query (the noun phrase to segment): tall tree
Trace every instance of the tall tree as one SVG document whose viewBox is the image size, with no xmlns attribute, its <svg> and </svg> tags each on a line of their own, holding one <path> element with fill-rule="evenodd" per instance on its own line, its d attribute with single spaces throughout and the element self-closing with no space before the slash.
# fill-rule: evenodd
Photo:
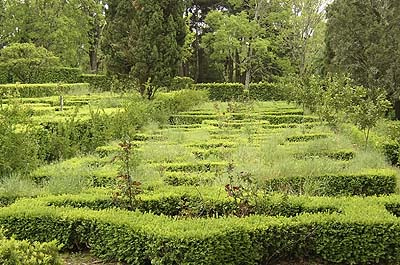
<svg viewBox="0 0 400 265">
<path fill-rule="evenodd" d="M 104 23 L 104 17 L 102 9 L 104 5 L 101 0 L 71 0 L 67 1 L 53 0 L 33 0 L 29 1 L 11 0 L 2 1 L 0 3 L 0 47 L 13 43 L 33 43 L 37 46 L 41 46 L 51 51 L 56 55 L 60 57 L 64 65 L 69 66 L 79 66 L 86 69 L 89 64 L 91 58 L 85 54 L 94 47 L 98 50 L 97 44 L 100 38 L 99 31 Z"/>
<path fill-rule="evenodd" d="M 284 32 L 283 33 L 283 37 L 290 56 L 292 63 L 300 77 L 305 78 L 316 72 L 316 68 L 320 67 L 320 58 L 324 58 L 322 52 L 324 47 L 325 21 L 324 22 L 325 17 L 324 6 L 327 0 L 286 0 L 284 2 L 290 13 L 288 23 Z"/>
<path fill-rule="evenodd" d="M 256 21 L 248 19 L 248 15 L 244 12 L 234 15 L 229 15 L 220 11 L 213 11 L 208 14 L 206 22 L 212 31 L 204 35 L 203 39 L 205 47 L 207 47 L 213 60 L 220 63 L 220 67 L 223 69 L 225 81 L 232 82 L 241 82 L 243 74 L 247 87 L 251 79 L 251 71 L 258 57 L 256 52 L 268 52 L 268 41 L 263 38 L 264 31 Z"/>
<path fill-rule="evenodd" d="M 109 6 L 106 17 L 107 23 L 104 34 L 104 52 L 106 55 L 106 63 L 108 71 L 112 73 L 133 78 L 137 85 L 139 91 L 143 97 L 152 98 L 158 87 L 164 86 L 168 84 L 171 78 L 177 74 L 182 57 L 182 48 L 185 42 L 186 29 L 184 15 L 184 2 L 180 0 L 113 0 L 108 2 Z"/>
<path fill-rule="evenodd" d="M 337 0 L 330 5 L 328 12 L 328 22 L 326 38 L 327 40 L 327 59 L 328 67 L 331 71 L 338 72 L 348 72 L 359 83 L 369 88 L 384 87 L 395 106 L 396 118 L 400 120 L 400 102 L 399 98 L 400 92 L 400 67 L 400 29 L 399 25 L 400 21 L 400 2 L 389 0 L 372 0 L 368 1 L 360 0 Z"/>
</svg>

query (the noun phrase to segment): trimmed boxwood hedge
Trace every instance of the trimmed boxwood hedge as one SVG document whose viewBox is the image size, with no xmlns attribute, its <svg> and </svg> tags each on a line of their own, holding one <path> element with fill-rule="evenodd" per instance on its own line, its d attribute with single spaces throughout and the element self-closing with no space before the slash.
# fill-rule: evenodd
<svg viewBox="0 0 400 265">
<path fill-rule="evenodd" d="M 286 138 L 286 141 L 291 142 L 305 142 L 320 139 L 328 138 L 331 134 L 321 133 L 317 133 L 313 134 L 307 134 L 297 135 L 291 136 Z"/>
<path fill-rule="evenodd" d="M 0 66 L 0 84 L 7 84 L 19 82 L 26 82 L 32 84 L 59 83 L 57 82 L 70 83 L 76 83 L 80 82 L 81 71 L 79 68 L 57 67 L 35 67 L 31 68 L 24 78 L 24 80 L 20 80 L 7 66 Z"/>
<path fill-rule="evenodd" d="M 112 87 L 112 78 L 106 75 L 96 74 L 82 74 L 79 79 L 80 81 L 78 82 L 87 83 L 89 84 L 91 90 L 102 91 L 111 91 Z"/>
<path fill-rule="evenodd" d="M 358 195 L 362 196 L 385 195 L 395 193 L 397 184 L 396 171 L 384 169 L 378 170 L 369 170 L 365 172 L 350 174 L 328 175 L 303 177 L 295 177 L 274 179 L 270 179 L 265 182 L 265 186 L 267 190 L 278 191 L 284 191 L 296 194 L 303 194 L 307 187 L 307 185 L 313 185 L 313 195 L 320 196 L 340 196 Z"/>
<path fill-rule="evenodd" d="M 339 160 L 348 161 L 354 158 L 355 154 L 355 151 L 350 149 L 344 149 L 340 150 L 332 151 L 314 152 L 310 153 L 311 152 L 305 153 L 296 153 L 292 155 L 297 159 L 305 159 L 317 157 L 327 157 L 332 159 Z"/>
<path fill-rule="evenodd" d="M 88 90 L 88 84 L 84 83 L 76 83 L 72 84 L 12 84 L 0 85 L 0 94 L 6 96 L 10 95 L 20 97 L 25 97 L 29 98 L 34 97 L 42 97 L 51 96 L 69 93 L 73 91 L 84 91 Z"/>
<path fill-rule="evenodd" d="M 194 88 L 200 90 L 204 90 L 208 91 L 210 100 L 223 101 L 239 100 L 243 95 L 244 93 L 244 85 L 240 83 L 200 83 L 194 85 Z"/>
<path fill-rule="evenodd" d="M 9 207 L 0 209 L 0 224 L 6 229 L 8 234 L 13 234 L 19 239 L 37 240 L 42 242 L 57 239 L 67 249 L 89 247 L 92 253 L 105 260 L 123 261 L 129 264 L 223 264 L 240 265 L 244 264 L 255 265 L 278 260 L 287 257 L 298 258 L 306 257 L 336 264 L 392 264 L 400 261 L 400 220 L 386 209 L 384 205 L 400 203 L 400 196 L 377 198 L 315 198 L 301 197 L 293 199 L 309 204 L 339 207 L 342 213 L 301 214 L 291 218 L 284 217 L 252 216 L 245 218 L 228 217 L 224 218 L 190 219 L 178 219 L 135 212 L 128 212 L 116 209 L 100 211 L 49 206 L 49 198 L 21 200 Z"/>
<path fill-rule="evenodd" d="M 283 89 L 283 88 L 278 85 L 279 84 L 262 82 L 260 83 L 254 83 L 250 84 L 249 89 L 249 95 L 251 99 L 262 101 L 282 100 L 286 100 L 287 98 Z"/>
</svg>

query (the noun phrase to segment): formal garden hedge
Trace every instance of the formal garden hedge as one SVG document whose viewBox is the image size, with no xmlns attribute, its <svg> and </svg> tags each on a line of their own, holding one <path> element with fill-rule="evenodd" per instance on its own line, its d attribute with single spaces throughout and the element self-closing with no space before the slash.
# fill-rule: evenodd
<svg viewBox="0 0 400 265">
<path fill-rule="evenodd" d="M 32 67 L 23 71 L 23 73 L 18 72 L 14 72 L 8 65 L 2 65 L 0 68 L 0 84 L 10 84 L 18 82 L 25 83 L 34 84 L 57 83 L 76 83 L 80 82 L 80 77 L 82 73 L 79 68 L 57 67 Z M 21 71 L 21 68 L 16 70 Z"/>
<path fill-rule="evenodd" d="M 96 74 L 82 74 L 80 77 L 79 82 L 86 83 L 88 83 L 90 87 L 91 91 L 111 91 L 112 87 L 112 78 L 106 75 Z"/>
<path fill-rule="evenodd" d="M 89 85 L 85 83 L 64 84 L 60 83 L 46 84 L 22 84 L 16 83 L 18 84 L 10 84 L 0 85 L 0 94 L 3 97 L 43 97 L 57 95 L 62 95 L 76 91 L 88 91 Z"/>
<path fill-rule="evenodd" d="M 225 101 L 237 100 L 243 97 L 244 91 L 244 85 L 240 83 L 201 83 L 193 85 L 195 86 L 193 87 L 198 90 L 204 90 L 208 91 L 210 100 Z"/>
<path fill-rule="evenodd" d="M 306 257 L 339 264 L 365 264 L 392 263 L 400 262 L 400 221 L 386 209 L 385 205 L 390 206 L 390 211 L 398 211 L 399 195 L 380 198 L 320 198 L 294 197 L 293 203 L 297 201 L 308 205 L 321 206 L 340 210 L 340 212 L 312 213 L 304 213 L 293 217 L 256 215 L 244 218 L 233 217 L 198 219 L 176 219 L 164 216 L 112 209 L 100 211 L 62 207 L 46 206 L 54 202 L 55 198 L 23 199 L 9 207 L 0 209 L 0 224 L 7 230 L 7 234 L 14 234 L 17 238 L 43 242 L 55 240 L 63 244 L 64 249 L 84 249 L 88 247 L 95 255 L 103 259 L 123 261 L 132 264 L 260 264 L 289 257 Z"/>
</svg>

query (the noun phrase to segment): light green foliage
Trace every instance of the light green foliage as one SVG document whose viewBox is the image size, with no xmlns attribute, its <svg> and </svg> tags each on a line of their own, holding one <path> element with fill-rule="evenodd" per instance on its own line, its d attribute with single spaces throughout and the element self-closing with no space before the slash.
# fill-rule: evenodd
<svg viewBox="0 0 400 265">
<path fill-rule="evenodd" d="M 0 263 L 6 265 L 61 265 L 63 264 L 58 252 L 59 248 L 56 241 L 51 242 L 47 243 L 41 243 L 37 242 L 31 243 L 25 240 L 21 241 L 15 240 L 14 238 L 8 239 L 3 238 L 2 239 L 0 235 Z"/>
<path fill-rule="evenodd" d="M 39 147 L 35 141 L 34 133 L 31 122 L 28 117 L 27 109 L 16 104 L 6 107 L 0 108 L 0 178 L 7 176 L 14 173 L 25 173 L 34 168 L 38 165 L 39 161 L 37 155 Z"/>
<path fill-rule="evenodd" d="M 104 20 L 103 14 L 104 2 L 96 0 L 74 0 L 65 2 L 61 2 L 57 0 L 38 0 L 21 2 L 16 0 L 12 0 L 4 2 L 3 16 L 1 21 L 0 48 L 10 43 L 21 43 L 26 42 L 33 43 L 39 47 L 43 47 L 51 51 L 60 58 L 63 65 L 74 67 L 85 65 L 89 68 L 89 57 L 86 53 L 92 56 L 91 53 L 98 52 L 98 45 Z"/>
<path fill-rule="evenodd" d="M 360 95 L 361 97 L 358 101 L 353 103 L 352 107 L 350 107 L 350 117 L 353 122 L 358 128 L 364 132 L 366 146 L 368 143 L 369 135 L 372 128 L 376 126 L 377 122 L 383 118 L 390 106 L 390 102 L 386 98 L 386 92 L 382 90 L 371 91 L 367 91 L 361 88 L 361 92 L 365 95 Z"/>
<path fill-rule="evenodd" d="M 268 41 L 262 37 L 265 31 L 255 20 L 250 20 L 246 12 L 242 12 L 237 15 L 231 15 L 218 11 L 212 11 L 207 15 L 206 22 L 210 28 L 210 32 L 205 34 L 203 38 L 203 46 L 207 49 L 210 54 L 211 59 L 217 62 L 219 67 L 223 68 L 224 77 L 226 82 L 236 82 L 240 80 L 244 73 L 256 69 L 252 69 L 257 59 L 257 53 L 268 53 Z"/>
</svg>

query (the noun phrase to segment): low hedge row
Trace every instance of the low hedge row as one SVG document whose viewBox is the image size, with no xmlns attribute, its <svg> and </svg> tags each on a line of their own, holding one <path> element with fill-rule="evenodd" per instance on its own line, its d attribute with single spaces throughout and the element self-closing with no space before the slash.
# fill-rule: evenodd
<svg viewBox="0 0 400 265">
<path fill-rule="evenodd" d="M 179 172 L 167 172 L 163 178 L 163 182 L 168 185 L 175 186 L 193 186 L 206 185 L 210 184 L 214 182 L 216 178 L 215 174 L 204 174 L 206 173 L 198 174 L 187 174 Z"/>
<path fill-rule="evenodd" d="M 9 239 L 3 238 L 0 233 L 0 264 L 7 265 L 60 265 L 64 264 L 62 261 L 58 252 L 59 249 L 56 241 L 51 242 L 47 243 L 41 243 L 37 242 L 31 243 L 25 240 L 23 241 L 18 241 L 13 238 Z"/>
<path fill-rule="evenodd" d="M 283 217 L 253 216 L 242 218 L 175 219 L 163 216 L 118 210 L 95 211 L 84 209 L 49 207 L 49 198 L 21 200 L 9 207 L 0 209 L 0 224 L 6 228 L 9 234 L 15 234 L 16 238 L 40 241 L 49 241 L 57 239 L 66 249 L 89 247 L 92 253 L 105 260 L 121 261 L 130 264 L 229 264 L 233 265 L 246 264 L 253 265 L 270 263 L 286 257 L 299 258 L 306 257 L 336 264 L 393 264 L 400 261 L 400 220 L 385 209 L 384 205 L 400 203 L 399 195 L 381 198 L 301 198 L 293 199 L 315 205 L 319 203 L 341 208 L 341 213 L 302 214 L 291 218 Z"/>
<path fill-rule="evenodd" d="M 223 147 L 219 147 L 215 148 L 206 149 L 202 148 L 191 148 L 191 153 L 194 154 L 197 159 L 205 160 L 210 158 L 211 157 L 216 157 L 223 160 L 227 158 L 227 156 L 233 152 L 233 151 L 234 150 Z"/>
<path fill-rule="evenodd" d="M 307 134 L 297 135 L 291 136 L 286 138 L 286 141 L 291 142 L 305 142 L 320 139 L 327 138 L 331 135 L 330 134 L 322 133 L 316 133 L 314 134 Z"/>
<path fill-rule="evenodd" d="M 295 194 L 299 194 L 310 193 L 315 196 L 353 196 L 358 195 L 362 196 L 385 195 L 395 193 L 397 180 L 395 171 L 382 169 L 383 170 L 370 170 L 365 172 L 350 174 L 330 175 L 301 177 L 295 177 L 274 179 L 270 179 L 265 182 L 266 189 L 272 191 L 283 191 Z"/>
<path fill-rule="evenodd" d="M 218 162 L 202 161 L 198 161 L 200 162 L 193 163 L 189 162 L 173 163 L 166 163 L 156 164 L 158 163 L 152 164 L 155 166 L 164 171 L 177 172 L 177 171 L 186 172 L 210 172 L 221 171 L 225 169 L 229 163 L 225 162 Z"/>
<path fill-rule="evenodd" d="M 305 153 L 297 153 L 293 155 L 295 158 L 300 159 L 305 159 L 319 157 L 327 157 L 332 159 L 339 160 L 348 161 L 354 158 L 355 154 L 355 150 L 346 149 L 342 149 L 344 150 L 330 151 L 325 152 Z"/>
<path fill-rule="evenodd" d="M 240 83 L 200 83 L 194 85 L 194 88 L 198 90 L 204 90 L 208 91 L 209 97 L 210 100 L 223 101 L 239 100 L 243 95 L 244 93 L 244 85 Z"/>
<path fill-rule="evenodd" d="M 281 116 L 273 115 L 267 115 L 263 116 L 263 120 L 265 120 L 269 122 L 274 125 L 283 124 L 291 124 L 298 123 L 300 124 L 312 122 L 318 122 L 319 120 L 318 118 L 313 116 L 293 115 L 279 115 Z"/>
<path fill-rule="evenodd" d="M 12 84 L 0 85 L 0 95 L 6 96 L 27 97 L 29 98 L 34 97 L 42 97 L 51 96 L 70 93 L 76 91 L 87 91 L 89 87 L 87 83 L 76 83 L 74 84 Z"/>
<path fill-rule="evenodd" d="M 175 125 L 190 124 L 188 125 L 195 124 L 200 124 L 205 120 L 213 120 L 217 119 L 217 116 L 215 115 L 195 115 L 179 114 L 175 114 L 177 115 L 173 115 L 169 118 L 169 122 L 171 125 Z"/>
</svg>

